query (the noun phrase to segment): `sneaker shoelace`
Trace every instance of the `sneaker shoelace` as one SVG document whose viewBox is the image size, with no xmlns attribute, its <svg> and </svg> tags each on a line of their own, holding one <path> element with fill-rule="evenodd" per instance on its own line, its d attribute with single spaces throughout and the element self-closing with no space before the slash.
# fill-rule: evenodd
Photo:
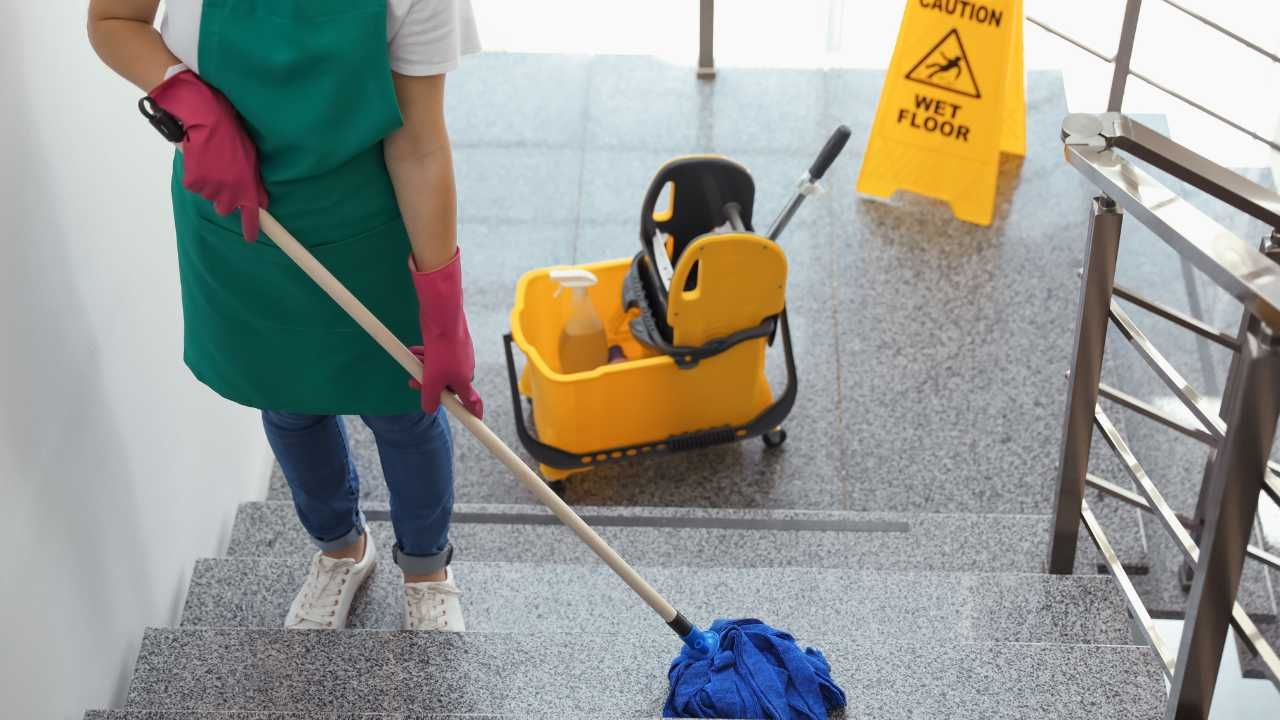
<svg viewBox="0 0 1280 720">
<path fill-rule="evenodd" d="M 301 591 L 301 600 L 297 616 L 300 621 L 307 621 L 326 627 L 333 627 L 336 623 L 336 614 L 340 601 L 342 591 L 348 581 L 351 569 L 355 564 L 354 560 L 329 558 L 318 553 L 314 560 L 309 574 Z"/>
<path fill-rule="evenodd" d="M 432 583 L 425 586 L 415 584 L 405 586 L 409 620 L 409 628 L 413 630 L 442 630 L 446 624 L 448 598 L 462 595 L 459 590 L 447 586 L 443 583 Z"/>
</svg>

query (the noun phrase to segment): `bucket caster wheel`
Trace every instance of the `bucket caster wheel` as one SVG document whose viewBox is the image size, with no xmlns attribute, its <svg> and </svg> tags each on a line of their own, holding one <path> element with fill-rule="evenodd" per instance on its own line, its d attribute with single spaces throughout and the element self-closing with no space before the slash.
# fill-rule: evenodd
<svg viewBox="0 0 1280 720">
<path fill-rule="evenodd" d="M 562 499 L 565 498 L 567 489 L 566 482 L 563 480 L 547 480 L 546 485 Z"/>
<path fill-rule="evenodd" d="M 779 447 L 785 443 L 787 439 L 786 429 L 778 428 L 767 432 L 762 435 L 762 440 L 766 447 L 771 449 Z"/>
</svg>

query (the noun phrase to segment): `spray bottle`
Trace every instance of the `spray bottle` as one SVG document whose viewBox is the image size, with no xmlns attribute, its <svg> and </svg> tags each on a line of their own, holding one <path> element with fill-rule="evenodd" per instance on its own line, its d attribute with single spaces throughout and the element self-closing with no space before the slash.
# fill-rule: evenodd
<svg viewBox="0 0 1280 720">
<path fill-rule="evenodd" d="M 549 276 L 561 285 L 556 294 L 567 287 L 572 291 L 570 316 L 560 334 L 559 345 L 560 371 L 567 374 L 588 371 L 606 364 L 609 360 L 607 337 L 603 324 L 588 296 L 586 289 L 597 284 L 597 277 L 589 271 L 582 269 L 553 270 Z"/>
</svg>

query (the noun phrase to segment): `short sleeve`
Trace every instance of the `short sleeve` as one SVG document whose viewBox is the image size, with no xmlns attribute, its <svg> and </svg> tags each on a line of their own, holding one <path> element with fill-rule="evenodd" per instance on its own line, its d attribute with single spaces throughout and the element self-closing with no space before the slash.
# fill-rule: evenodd
<svg viewBox="0 0 1280 720">
<path fill-rule="evenodd" d="M 474 14 L 470 0 L 392 0 L 390 7 L 403 6 L 403 14 L 390 12 L 389 50 L 392 71 L 403 75 L 418 76 L 442 74 L 455 69 L 463 55 L 479 52 L 480 44 Z"/>
<path fill-rule="evenodd" d="M 161 32 L 164 43 L 177 58 L 190 69 L 198 73 L 198 49 L 203 3 L 198 0 L 167 0 L 161 24 Z"/>
</svg>

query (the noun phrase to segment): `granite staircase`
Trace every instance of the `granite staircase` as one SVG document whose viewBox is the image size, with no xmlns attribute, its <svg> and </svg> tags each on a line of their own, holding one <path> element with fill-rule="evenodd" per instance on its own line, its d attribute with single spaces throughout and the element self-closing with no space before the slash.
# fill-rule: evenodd
<svg viewBox="0 0 1280 720">
<path fill-rule="evenodd" d="M 1123 598 L 1084 538 L 1074 576 L 1045 575 L 1053 453 L 1060 439 L 1064 364 L 1068 355 L 1088 191 L 1062 160 L 1059 127 L 1067 111 L 1059 74 L 1028 74 L 1028 156 L 1002 162 L 999 218 L 994 229 L 965 226 L 929 202 L 898 208 L 853 202 L 853 183 L 883 75 L 876 71 L 739 70 L 695 86 L 688 70 L 648 58 L 483 55 L 452 79 L 450 117 L 459 174 L 460 217 L 470 258 L 468 311 L 477 345 L 477 381 L 498 433 L 514 446 L 500 337 L 507 329 L 513 280 L 527 267 L 626 255 L 635 252 L 634 207 L 658 162 L 693 150 L 723 152 L 746 162 L 757 179 L 764 218 L 836 122 L 853 126 L 856 137 L 829 175 L 830 201 L 810 204 L 788 232 L 789 298 L 806 393 L 788 421 L 792 437 L 784 451 L 768 457 L 756 446 L 725 447 L 597 471 L 566 498 L 693 621 L 706 624 L 716 617 L 759 616 L 825 651 L 850 700 L 846 718 L 982 718 L 1163 718 L 1166 692 L 1156 657 L 1134 637 Z M 477 445 L 460 435 L 454 457 L 460 479 L 453 531 L 468 632 L 459 636 L 402 632 L 385 492 L 372 439 L 356 422 L 348 426 L 366 511 L 383 557 L 343 633 L 280 630 L 312 552 L 278 474 L 267 500 L 241 506 L 226 556 L 197 562 L 179 625 L 146 631 L 122 708 L 88 713 L 89 720 L 417 719 L 459 716 L 651 717 L 659 716 L 677 640 L 567 531 L 538 506 L 485 504 L 529 499 Z M 1181 559 L 1148 538 L 1138 510 L 1092 493 L 1089 499 L 1150 606 L 1177 615 L 1185 601 L 1174 574 L 1156 571 Z M 1275 610 L 1270 592 L 1242 595 L 1252 610 Z M 1159 458 L 1170 444 L 1162 436 L 1146 443 Z M 1139 237 L 1122 251 L 1149 254 Z"/>
<path fill-rule="evenodd" d="M 616 508 L 581 508 L 584 515 L 687 614 L 704 622 L 723 616 L 763 617 L 825 651 L 850 699 L 848 717 L 903 718 L 1155 718 L 1163 712 L 1163 684 L 1150 650 L 1135 643 L 1122 599 L 1108 578 L 1096 575 L 1052 576 L 1040 573 L 1046 518 L 1038 516 Z M 312 551 L 287 502 L 243 504 L 226 557 L 197 562 L 179 627 L 147 630 L 124 709 L 89 713 L 91 720 L 159 720 L 371 717 L 406 718 L 465 715 L 648 717 L 659 716 L 666 686 L 665 671 L 679 644 L 646 608 L 550 515 L 531 506 L 459 505 L 453 533 L 469 631 L 461 635 L 401 632 L 398 571 L 386 556 L 354 605 L 350 630 L 339 632 L 285 631 L 281 623 Z M 381 549 L 392 545 L 384 505 L 366 509 Z"/>
</svg>

